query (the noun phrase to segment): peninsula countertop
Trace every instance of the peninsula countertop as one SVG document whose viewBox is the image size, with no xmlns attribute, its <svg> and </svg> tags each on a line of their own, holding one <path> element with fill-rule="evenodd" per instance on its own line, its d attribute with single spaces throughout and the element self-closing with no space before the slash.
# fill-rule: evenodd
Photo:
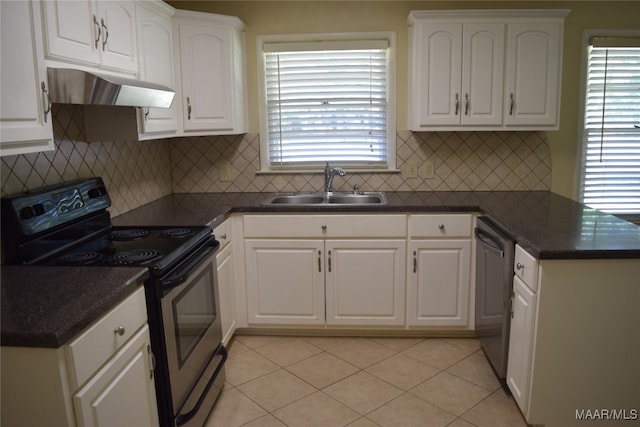
<svg viewBox="0 0 640 427">
<path fill-rule="evenodd" d="M 195 225 L 206 224 L 215 227 L 232 213 L 388 213 L 392 212 L 419 213 L 476 212 L 489 217 L 493 222 L 533 256 L 540 259 L 590 259 L 613 258 L 640 258 L 640 227 L 628 222 L 551 192 L 541 191 L 506 191 L 502 192 L 385 192 L 388 199 L 388 205 L 340 206 L 270 206 L 262 204 L 274 193 L 175 193 L 113 218 L 114 225 Z"/>
</svg>

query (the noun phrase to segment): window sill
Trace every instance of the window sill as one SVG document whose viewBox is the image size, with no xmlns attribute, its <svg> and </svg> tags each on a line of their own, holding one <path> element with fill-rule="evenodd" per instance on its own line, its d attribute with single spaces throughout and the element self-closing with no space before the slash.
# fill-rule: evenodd
<svg viewBox="0 0 640 427">
<path fill-rule="evenodd" d="M 254 173 L 257 175 L 269 175 L 292 174 L 309 174 L 307 175 L 323 174 L 324 170 L 296 169 L 283 169 L 281 170 L 258 170 Z M 401 173 L 401 169 L 381 169 L 365 168 L 361 169 L 357 168 L 352 169 L 345 166 L 345 170 L 348 174 L 377 173 L 384 174 L 388 173 L 391 174 L 397 174 Z"/>
</svg>

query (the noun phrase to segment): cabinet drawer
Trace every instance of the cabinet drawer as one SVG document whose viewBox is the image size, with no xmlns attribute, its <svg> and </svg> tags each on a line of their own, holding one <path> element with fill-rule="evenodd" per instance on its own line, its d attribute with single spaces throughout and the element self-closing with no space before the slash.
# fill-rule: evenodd
<svg viewBox="0 0 640 427">
<path fill-rule="evenodd" d="M 355 237 L 368 238 L 391 237 L 406 237 L 406 215 L 363 215 L 248 215 L 244 217 L 244 225 L 245 237 L 270 238 L 343 238 Z"/>
<path fill-rule="evenodd" d="M 532 291 L 537 292 L 537 277 L 538 263 L 537 259 L 524 250 L 520 246 L 516 245 L 514 268 L 515 275 L 521 279 Z"/>
<path fill-rule="evenodd" d="M 144 288 L 141 287 L 107 314 L 84 331 L 68 345 L 67 351 L 71 381 L 72 386 L 74 390 L 78 388 L 87 380 L 141 328 L 147 322 L 147 315 Z M 120 335 L 117 329 L 121 327 L 124 332 Z"/>
<path fill-rule="evenodd" d="M 472 228 L 472 214 L 426 214 L 424 215 L 411 215 L 409 219 L 409 235 L 411 238 L 422 237 L 435 237 L 439 238 L 446 237 L 470 237 Z"/>
<path fill-rule="evenodd" d="M 213 233 L 215 237 L 220 243 L 220 249 L 224 248 L 226 245 L 232 241 L 232 232 L 231 221 L 232 220 L 228 219 L 214 229 Z"/>
</svg>

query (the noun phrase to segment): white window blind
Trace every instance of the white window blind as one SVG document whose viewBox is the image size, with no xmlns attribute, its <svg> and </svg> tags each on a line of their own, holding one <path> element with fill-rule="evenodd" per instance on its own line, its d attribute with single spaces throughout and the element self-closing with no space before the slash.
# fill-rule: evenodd
<svg viewBox="0 0 640 427">
<path fill-rule="evenodd" d="M 592 38 L 589 50 L 585 116 L 583 163 L 581 194 L 584 203 L 596 209 L 615 214 L 640 214 L 640 127 L 640 55 L 640 39 Z"/>
<path fill-rule="evenodd" d="M 323 166 L 327 161 L 346 166 L 386 165 L 388 161 L 388 120 L 388 54 L 389 44 L 387 40 L 355 40 L 343 41 L 285 43 L 265 43 L 263 47 L 265 66 L 266 113 L 268 139 L 268 156 L 270 167 L 296 167 Z"/>
</svg>

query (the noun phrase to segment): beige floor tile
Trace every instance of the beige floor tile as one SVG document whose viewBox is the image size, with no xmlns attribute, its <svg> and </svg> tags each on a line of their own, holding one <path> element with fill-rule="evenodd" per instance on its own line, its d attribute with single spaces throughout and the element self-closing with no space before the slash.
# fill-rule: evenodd
<svg viewBox="0 0 640 427">
<path fill-rule="evenodd" d="M 492 368 L 483 352 L 481 350 L 474 353 L 447 369 L 447 372 L 467 380 L 488 390 L 494 391 L 500 388 L 500 384 Z"/>
<path fill-rule="evenodd" d="M 381 337 L 383 338 L 372 338 L 372 340 L 378 343 L 395 351 L 399 352 L 404 350 L 423 341 L 424 338 L 403 337 L 395 338 Z"/>
<path fill-rule="evenodd" d="M 333 427 L 344 426 L 360 417 L 356 412 L 322 392 L 316 392 L 274 412 L 273 415 L 283 422 L 289 427 Z"/>
<path fill-rule="evenodd" d="M 362 369 L 366 368 L 394 354 L 392 350 L 366 338 L 357 338 L 330 349 L 329 348 L 328 352 Z"/>
<path fill-rule="evenodd" d="M 285 370 L 281 369 L 253 380 L 238 387 L 240 391 L 269 412 L 271 412 L 297 400 L 316 391 L 315 388 L 290 373 Z"/>
<path fill-rule="evenodd" d="M 279 369 L 277 365 L 254 351 L 247 351 L 233 358 L 229 358 L 225 364 L 225 368 L 226 380 L 232 385 L 237 386 L 256 378 Z"/>
<path fill-rule="evenodd" d="M 323 391 L 332 397 L 353 409 L 361 414 L 365 414 L 386 403 L 403 393 L 402 390 L 372 375 L 365 372 L 360 372 L 326 388 Z"/>
<path fill-rule="evenodd" d="M 289 366 L 286 369 L 319 389 L 321 389 L 345 378 L 359 371 L 356 367 L 328 353 L 324 352 Z"/>
<path fill-rule="evenodd" d="M 442 372 L 413 389 L 411 393 L 418 397 L 452 413 L 459 416 L 488 396 L 491 392 L 483 388 L 445 372 Z"/>
<path fill-rule="evenodd" d="M 272 415 L 271 414 L 267 414 L 248 423 L 243 425 L 242 427 L 287 427 L 286 425 Z"/>
<path fill-rule="evenodd" d="M 443 340 L 434 338 L 430 338 L 423 341 L 402 352 L 405 354 L 416 359 L 433 366 L 441 369 L 445 369 L 453 365 L 471 354 L 472 350 L 466 349 L 462 347 L 451 344 Z"/>
<path fill-rule="evenodd" d="M 217 401 L 211 414 L 206 422 L 205 427 L 216 427 L 220 426 L 231 427 L 235 427 L 240 426 L 265 415 L 266 411 L 241 393 L 236 388 L 222 392 Z"/>
<path fill-rule="evenodd" d="M 386 427 L 438 427 L 445 426 L 456 418 L 454 415 L 416 397 L 410 394 L 405 394 L 386 404 L 366 416 L 381 426 Z"/>
<path fill-rule="evenodd" d="M 436 368 L 400 353 L 392 356 L 366 369 L 366 371 L 406 391 L 412 388 L 439 373 L 441 371 Z"/>
<path fill-rule="evenodd" d="M 325 336 L 305 336 L 299 338 L 315 346 L 324 350 L 328 350 L 329 349 L 345 343 L 355 339 L 352 337 L 343 337 L 335 336 L 337 337 Z"/>
<path fill-rule="evenodd" d="M 503 397 L 502 392 L 498 390 L 474 407 L 461 416 L 461 418 L 479 427 L 526 427 L 527 425 L 522 415 L 513 399 Z"/>
<path fill-rule="evenodd" d="M 476 338 L 469 337 L 467 338 L 441 338 L 445 341 L 451 344 L 461 347 L 466 348 L 472 351 L 475 351 L 481 349 L 480 341 Z"/>
<path fill-rule="evenodd" d="M 262 346 L 276 342 L 283 339 L 288 338 L 283 336 L 275 336 L 253 335 L 236 335 L 233 339 L 241 342 L 248 347 L 254 349 L 258 348 Z"/>
<path fill-rule="evenodd" d="M 322 350 L 302 340 L 295 338 L 287 338 L 260 347 L 255 350 L 257 352 L 283 367 L 287 366 L 310 357 L 321 352 Z"/>
<path fill-rule="evenodd" d="M 379 427 L 379 425 L 370 420 L 365 417 L 362 417 L 345 427 Z"/>
<path fill-rule="evenodd" d="M 233 338 L 227 347 L 229 358 L 232 358 L 238 355 L 250 350 L 250 348 L 242 343 L 242 342 L 235 339 L 234 340 Z"/>
<path fill-rule="evenodd" d="M 477 427 L 473 424 L 468 422 L 461 418 L 458 418 L 451 423 L 446 426 L 448 427 Z"/>
</svg>

